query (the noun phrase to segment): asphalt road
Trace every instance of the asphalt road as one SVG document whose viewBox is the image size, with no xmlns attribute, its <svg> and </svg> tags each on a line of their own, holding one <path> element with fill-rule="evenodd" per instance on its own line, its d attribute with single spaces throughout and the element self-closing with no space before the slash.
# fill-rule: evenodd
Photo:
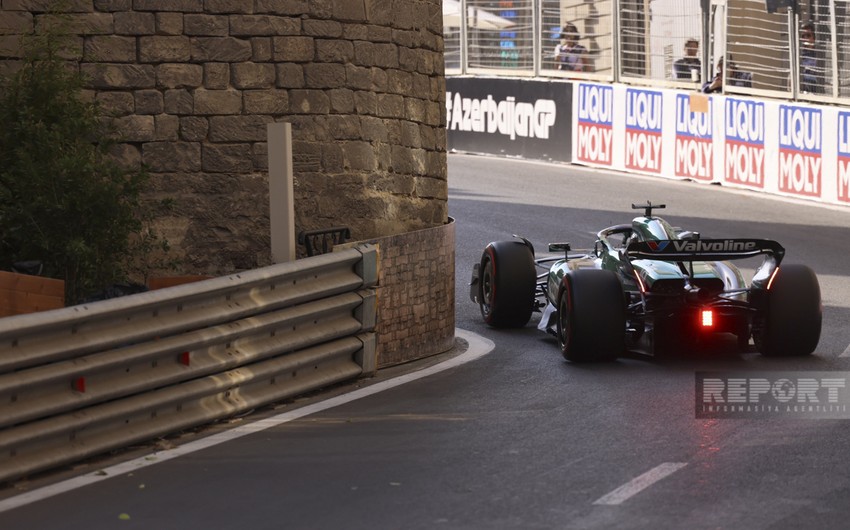
<svg viewBox="0 0 850 530">
<path fill-rule="evenodd" d="M 850 295 L 847 254 L 850 243 L 850 210 L 775 199 L 710 186 L 501 159 L 453 155 L 449 157 L 450 213 L 457 221 L 457 327 L 492 341 L 496 347 L 476 360 L 249 434 L 165 461 L 174 449 L 140 457 L 138 468 L 102 471 L 88 465 L 53 478 L 93 478 L 92 484 L 50 496 L 36 484 L 20 484 L 18 492 L 43 498 L 0 513 L 0 528 L 301 529 L 358 529 L 763 528 L 845 528 L 850 517 L 850 423 L 846 420 L 699 420 L 694 418 L 694 372 L 703 370 L 790 371 L 850 371 Z M 554 341 L 532 327 L 502 332 L 486 328 L 466 293 L 469 274 L 485 243 L 521 233 L 542 250 L 548 242 L 568 241 L 578 248 L 592 245 L 596 230 L 631 218 L 630 203 L 648 200 L 668 204 L 663 216 L 676 225 L 702 232 L 707 237 L 756 237 L 777 239 L 787 248 L 786 261 L 810 264 L 819 275 L 825 307 L 822 339 L 813 357 L 771 360 L 752 353 L 720 356 L 683 352 L 680 359 L 661 361 L 631 356 L 608 364 L 570 364 L 561 359 Z M 373 383 L 380 385 L 409 368 L 383 372 Z M 251 416 L 233 424 L 246 426 L 257 418 Z M 300 403 L 321 403 L 322 395 Z M 472 348 L 484 353 L 480 340 Z"/>
</svg>

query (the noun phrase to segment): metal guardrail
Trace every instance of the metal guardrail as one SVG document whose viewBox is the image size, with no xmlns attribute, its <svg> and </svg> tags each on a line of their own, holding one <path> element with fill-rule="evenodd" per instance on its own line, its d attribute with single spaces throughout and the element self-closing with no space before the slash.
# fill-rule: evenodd
<svg viewBox="0 0 850 530">
<path fill-rule="evenodd" d="M 6 481 L 226 417 L 375 370 L 376 295 L 378 252 L 374 246 L 363 246 L 215 279 L 51 311 L 0 319 L 0 481 Z"/>
</svg>

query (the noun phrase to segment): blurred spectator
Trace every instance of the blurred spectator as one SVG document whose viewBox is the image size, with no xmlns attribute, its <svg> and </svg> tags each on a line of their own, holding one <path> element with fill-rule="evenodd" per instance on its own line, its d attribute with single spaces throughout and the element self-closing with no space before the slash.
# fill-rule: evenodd
<svg viewBox="0 0 850 530">
<path fill-rule="evenodd" d="M 701 62 L 698 56 L 699 44 L 696 39 L 691 38 L 686 41 L 684 49 L 685 51 L 685 56 L 675 61 L 673 67 L 674 77 L 677 79 L 689 79 L 695 82 L 699 82 L 701 78 Z"/>
<path fill-rule="evenodd" d="M 801 25 L 800 30 L 799 60 L 800 66 L 800 91 L 805 92 L 819 94 L 824 92 L 823 71 L 816 48 L 815 26 L 811 22 L 807 22 Z"/>
<path fill-rule="evenodd" d="M 728 75 L 726 82 L 726 86 L 732 86 L 752 88 L 752 73 L 738 69 L 736 64 L 732 61 L 730 56 Z M 710 82 L 706 82 L 702 88 L 702 92 L 707 93 L 718 92 L 722 90 L 724 73 L 724 58 L 719 58 L 715 75 Z"/>
<path fill-rule="evenodd" d="M 555 48 L 553 55 L 558 64 L 558 69 L 567 71 L 582 72 L 589 71 L 589 65 L 587 59 L 587 52 L 586 48 L 578 43 L 579 35 L 577 28 L 574 24 L 568 22 L 563 27 L 560 36 L 560 42 Z"/>
</svg>

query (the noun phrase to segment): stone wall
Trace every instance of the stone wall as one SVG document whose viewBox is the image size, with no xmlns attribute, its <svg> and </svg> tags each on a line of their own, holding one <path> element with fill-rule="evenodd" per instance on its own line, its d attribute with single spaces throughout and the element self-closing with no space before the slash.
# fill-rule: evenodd
<svg viewBox="0 0 850 530">
<path fill-rule="evenodd" d="M 130 165 L 146 164 L 152 173 L 153 196 L 174 199 L 173 208 L 158 224 L 182 260 L 181 273 L 217 275 L 270 263 L 266 124 L 277 120 L 293 123 L 296 231 L 348 225 L 357 240 L 400 234 L 445 224 L 447 219 L 446 146 L 441 0 L 68 0 L 69 22 L 76 36 L 70 58 L 89 76 L 92 96 L 113 114 L 124 141 L 115 153 Z M 19 55 L 18 37 L 51 20 L 47 0 L 0 0 L 0 68 L 14 68 Z"/>
<path fill-rule="evenodd" d="M 442 226 L 359 242 L 375 244 L 379 250 L 379 280 L 377 290 L 378 309 L 377 336 L 377 361 L 379 369 L 447 351 L 455 345 L 455 223 L 452 219 Z M 357 243 L 350 243 L 339 248 L 350 247 Z"/>
</svg>

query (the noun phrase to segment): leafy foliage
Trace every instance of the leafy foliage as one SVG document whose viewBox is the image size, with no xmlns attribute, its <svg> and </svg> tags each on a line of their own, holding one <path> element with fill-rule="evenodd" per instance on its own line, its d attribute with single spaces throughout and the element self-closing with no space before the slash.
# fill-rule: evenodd
<svg viewBox="0 0 850 530">
<path fill-rule="evenodd" d="M 114 283 L 128 280 L 126 269 L 157 245 L 166 245 L 146 228 L 140 197 L 148 177 L 143 169 L 130 169 L 120 166 L 108 153 L 112 145 L 106 117 L 95 102 L 85 99 L 84 78 L 75 65 L 62 59 L 64 36 L 54 26 L 39 34 L 27 36 L 23 42 L 24 56 L 19 70 L 0 79 L 0 243 L 0 269 L 8 269 L 15 261 L 38 260 L 43 262 L 45 275 L 66 280 L 66 302 L 75 303 L 92 293 Z"/>
</svg>

